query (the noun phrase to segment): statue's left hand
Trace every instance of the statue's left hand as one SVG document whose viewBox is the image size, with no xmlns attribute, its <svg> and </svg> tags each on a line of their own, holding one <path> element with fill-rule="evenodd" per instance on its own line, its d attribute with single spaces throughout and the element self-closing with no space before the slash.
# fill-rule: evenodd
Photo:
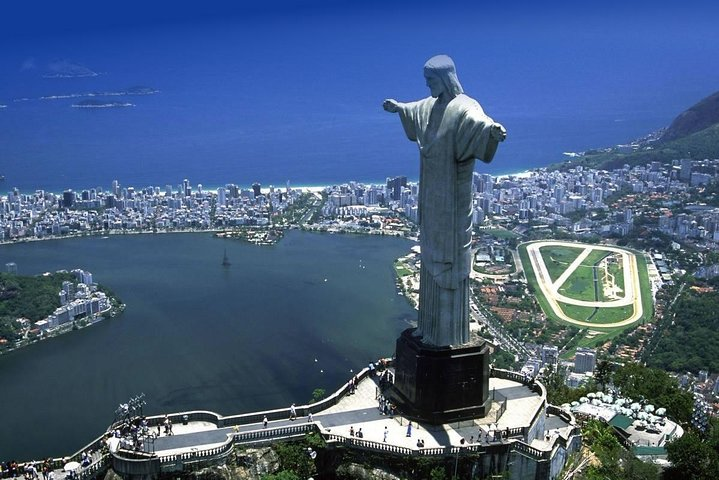
<svg viewBox="0 0 719 480">
<path fill-rule="evenodd" d="M 383 105 L 384 110 L 391 113 L 395 113 L 399 111 L 399 102 L 393 99 L 388 99 L 384 100 Z"/>
<path fill-rule="evenodd" d="M 507 135 L 506 129 L 499 123 L 494 123 L 490 128 L 490 133 L 491 137 L 499 142 L 504 141 Z"/>
</svg>

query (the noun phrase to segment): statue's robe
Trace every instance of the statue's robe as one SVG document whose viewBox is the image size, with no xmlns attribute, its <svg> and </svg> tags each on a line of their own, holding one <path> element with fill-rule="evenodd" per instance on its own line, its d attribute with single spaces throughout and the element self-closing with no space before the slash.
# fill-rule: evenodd
<svg viewBox="0 0 719 480">
<path fill-rule="evenodd" d="M 437 111 L 430 127 L 430 117 L 438 99 L 431 97 L 415 102 L 399 105 L 399 115 L 408 138 L 418 144 L 420 151 L 420 177 L 419 210 L 421 262 L 419 320 L 416 335 L 422 336 L 422 343 L 438 346 L 459 345 L 469 341 L 469 275 L 471 267 L 472 197 L 472 183 L 475 158 L 490 163 L 499 144 L 489 133 L 495 122 L 487 116 L 477 101 L 461 93 L 450 101 L 443 112 Z"/>
</svg>

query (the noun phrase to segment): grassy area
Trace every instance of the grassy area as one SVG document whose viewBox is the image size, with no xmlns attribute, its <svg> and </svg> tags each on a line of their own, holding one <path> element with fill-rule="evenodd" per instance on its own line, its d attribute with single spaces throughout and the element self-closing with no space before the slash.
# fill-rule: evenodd
<svg viewBox="0 0 719 480">
<path fill-rule="evenodd" d="M 595 266 L 603 258 L 607 255 L 606 251 L 593 250 L 566 280 L 559 290 L 560 293 L 570 298 L 579 300 L 592 301 L 597 300 L 594 278 Z"/>
<path fill-rule="evenodd" d="M 570 278 L 565 283 L 562 293 L 569 297 L 587 300 L 594 300 L 593 281 L 592 266 L 608 254 L 608 251 L 595 251 L 590 254 Z M 560 306 L 566 315 L 577 320 L 600 324 L 605 323 L 615 323 L 629 318 L 633 313 L 633 306 L 617 307 L 600 307 L 597 311 L 592 307 L 585 307 L 565 304 L 560 302 Z M 540 251 L 549 269 L 549 263 L 554 263 L 555 273 L 549 275 L 556 279 L 576 257 L 582 251 L 581 247 L 574 248 L 564 247 L 543 247 Z M 519 247 L 520 258 L 524 267 L 530 289 L 535 295 L 540 306 L 547 317 L 556 322 L 572 325 L 555 316 L 540 289 L 526 249 L 526 243 Z M 649 321 L 653 315 L 653 305 L 646 263 L 643 252 L 631 251 L 636 255 L 640 286 L 642 294 L 643 316 L 637 323 Z M 615 328 L 595 328 L 600 333 L 588 339 L 586 335 L 579 341 L 578 346 L 592 346 L 603 343 L 621 333 L 627 326 Z M 625 284 L 621 265 L 611 265 L 609 271 L 615 275 L 618 286 L 623 289 Z M 576 296 L 583 294 L 586 298 Z M 591 291 L 591 296 L 586 293 Z"/>
<path fill-rule="evenodd" d="M 632 305 L 621 307 L 599 307 L 595 312 L 595 308 L 570 305 L 559 302 L 559 305 L 566 315 L 574 319 L 598 324 L 619 322 L 627 319 L 632 315 L 634 310 Z"/>
<path fill-rule="evenodd" d="M 583 247 L 575 247 L 554 246 L 550 247 L 543 247 L 538 250 L 543 258 L 549 274 L 552 281 L 556 281 L 559 277 L 576 258 L 580 255 L 583 250 Z M 528 264 L 523 259 L 523 264 Z"/>
<path fill-rule="evenodd" d="M 591 307 L 587 307 L 567 304 L 561 302 L 557 302 L 559 306 L 566 315 L 576 320 L 583 321 L 587 321 L 595 312 L 595 308 Z M 553 317 L 553 313 L 551 316 Z"/>
<path fill-rule="evenodd" d="M 397 277 L 402 278 L 406 276 L 414 274 L 413 273 L 413 271 L 408 268 L 405 264 L 400 261 L 395 261 L 394 266 Z"/>
<path fill-rule="evenodd" d="M 537 279 L 527 252 L 527 244 L 522 244 L 518 246 L 518 250 L 525 274 L 527 280 L 530 293 L 534 295 L 538 302 L 543 312 L 551 318 L 556 320 L 553 315 L 546 313 L 552 311 L 545 297 L 541 292 Z"/>
<path fill-rule="evenodd" d="M 638 251 L 635 251 L 639 276 L 639 280 L 642 297 L 643 316 L 640 321 L 642 323 L 648 323 L 653 320 L 654 310 L 654 303 L 651 291 L 651 285 L 648 274 L 646 259 L 643 253 Z"/>
<path fill-rule="evenodd" d="M 401 266 L 396 266 L 395 269 L 399 277 L 404 277 L 412 274 L 413 272 Z"/>
<path fill-rule="evenodd" d="M 519 235 L 509 230 L 501 228 L 490 228 L 486 229 L 482 229 L 479 231 L 483 234 L 489 235 L 499 239 L 506 239 L 515 238 L 519 237 Z"/>
</svg>

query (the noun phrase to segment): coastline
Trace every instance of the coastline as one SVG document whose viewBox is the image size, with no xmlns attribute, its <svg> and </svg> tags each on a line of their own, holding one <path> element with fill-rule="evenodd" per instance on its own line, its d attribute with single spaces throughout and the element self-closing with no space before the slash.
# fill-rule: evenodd
<svg viewBox="0 0 719 480">
<path fill-rule="evenodd" d="M 382 185 L 386 183 L 386 180 L 378 180 L 364 181 L 346 180 L 324 184 L 306 184 L 290 185 L 290 190 L 306 191 L 312 193 L 320 193 L 326 189 L 335 186 L 343 185 L 352 182 L 367 185 Z M 527 178 L 532 176 L 536 171 L 545 169 L 548 167 L 535 167 L 529 169 L 498 174 L 491 174 L 494 178 L 505 179 L 510 177 L 519 178 Z M 268 185 L 260 187 L 260 191 L 264 194 L 270 193 L 270 187 L 277 191 L 285 191 L 286 185 Z M 230 183 L 214 185 L 207 185 L 197 182 L 203 185 L 203 191 L 214 192 L 219 188 L 224 187 Z M 63 191 L 58 191 L 55 189 L 49 189 L 35 188 L 33 191 L 43 190 L 44 192 L 59 196 L 63 195 Z M 80 191 L 95 187 L 66 187 L 65 190 Z M 420 180 L 416 178 L 408 178 L 408 182 L 416 183 Z M 127 186 L 136 187 L 132 183 Z M 164 191 L 159 194 L 164 196 Z M 156 186 L 163 186 L 159 184 Z"/>
<path fill-rule="evenodd" d="M 51 339 L 68 333 L 77 330 L 81 330 L 99 323 L 109 317 L 114 318 L 125 310 L 126 305 L 119 303 L 115 297 L 110 297 L 110 306 L 106 309 L 96 313 L 89 319 L 85 317 L 56 327 L 51 330 L 47 330 L 45 335 L 35 337 L 29 341 L 21 341 L 21 344 L 17 344 L 0 350 L 0 356 L 5 355 L 31 345 Z"/>
</svg>

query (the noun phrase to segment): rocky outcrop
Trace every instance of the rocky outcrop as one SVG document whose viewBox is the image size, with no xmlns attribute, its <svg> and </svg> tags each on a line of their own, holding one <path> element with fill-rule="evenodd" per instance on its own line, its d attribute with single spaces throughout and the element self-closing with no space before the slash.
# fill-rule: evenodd
<svg viewBox="0 0 719 480">
<path fill-rule="evenodd" d="M 260 480 L 262 476 L 275 473 L 280 469 L 280 464 L 278 456 L 274 450 L 268 447 L 263 448 L 255 448 L 243 450 L 236 453 L 235 460 L 235 464 L 231 469 L 235 475 L 232 480 Z"/>
<path fill-rule="evenodd" d="M 378 468 L 374 468 L 366 467 L 362 465 L 354 463 L 348 463 L 340 466 L 337 471 L 337 477 L 341 479 L 352 480 L 401 480 L 400 478 L 390 473 Z"/>
<path fill-rule="evenodd" d="M 123 480 L 123 478 L 119 475 L 111 468 L 109 468 L 107 472 L 103 478 L 103 480 Z"/>
<path fill-rule="evenodd" d="M 705 129 L 715 124 L 719 123 L 719 91 L 702 100 L 680 114 L 667 129 L 659 140 L 666 142 L 682 138 Z"/>
</svg>

